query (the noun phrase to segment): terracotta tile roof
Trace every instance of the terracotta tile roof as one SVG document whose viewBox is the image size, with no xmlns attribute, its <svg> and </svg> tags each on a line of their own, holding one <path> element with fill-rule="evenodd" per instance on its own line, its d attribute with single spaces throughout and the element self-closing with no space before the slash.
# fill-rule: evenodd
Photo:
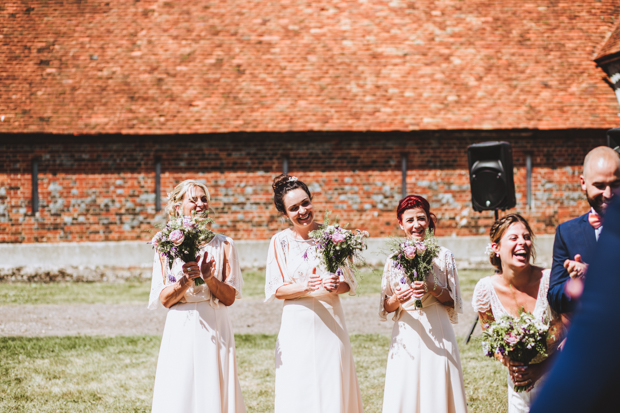
<svg viewBox="0 0 620 413">
<path fill-rule="evenodd" d="M 613 30 L 611 34 L 598 53 L 595 59 L 598 63 L 603 62 L 614 55 L 620 52 L 620 25 L 616 25 L 615 29 Z"/>
<path fill-rule="evenodd" d="M 618 126 L 618 103 L 592 59 L 613 29 L 620 10 L 620 1 L 526 0 L 356 0 L 340 1 L 268 0 L 71 1 L 7 1 L 0 5 L 0 111 L 0 132 L 107 133 L 198 133 L 241 131 L 476 129 L 534 128 L 605 128 Z"/>
</svg>

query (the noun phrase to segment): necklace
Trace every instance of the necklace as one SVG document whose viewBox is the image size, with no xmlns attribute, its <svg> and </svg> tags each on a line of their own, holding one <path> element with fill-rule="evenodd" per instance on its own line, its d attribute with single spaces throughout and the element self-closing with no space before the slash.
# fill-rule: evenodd
<svg viewBox="0 0 620 413">
<path fill-rule="evenodd" d="M 525 310 L 524 307 L 519 305 L 516 295 L 516 290 L 512 284 L 513 283 L 509 282 L 509 289 L 510 289 L 513 296 L 514 301 L 517 309 L 517 313 L 520 313 L 520 310 Z"/>
</svg>

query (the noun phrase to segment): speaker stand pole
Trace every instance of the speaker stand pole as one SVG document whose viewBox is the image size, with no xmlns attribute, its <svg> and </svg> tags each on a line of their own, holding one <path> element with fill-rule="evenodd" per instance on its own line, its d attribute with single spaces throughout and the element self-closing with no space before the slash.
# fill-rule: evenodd
<svg viewBox="0 0 620 413">
<path fill-rule="evenodd" d="M 479 319 L 479 315 L 477 314 L 470 330 L 466 338 L 465 343 L 466 345 L 469 342 L 474 331 L 476 326 Z M 495 209 L 494 212 L 495 217 L 495 221 L 497 221 L 499 217 L 499 213 L 497 209 Z"/>
<path fill-rule="evenodd" d="M 477 314 L 469 332 L 466 338 L 465 343 L 466 345 L 469 342 L 474 331 L 476 326 L 479 319 L 479 315 Z"/>
</svg>

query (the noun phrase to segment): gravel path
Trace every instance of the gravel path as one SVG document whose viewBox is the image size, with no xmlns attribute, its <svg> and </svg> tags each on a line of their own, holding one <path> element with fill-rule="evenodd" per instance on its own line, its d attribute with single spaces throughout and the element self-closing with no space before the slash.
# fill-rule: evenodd
<svg viewBox="0 0 620 413">
<path fill-rule="evenodd" d="M 146 305 L 138 304 L 115 305 L 93 304 L 91 305 L 38 305 L 0 306 L 0 336 L 47 336 L 70 335 L 101 335 L 106 336 L 123 335 L 162 334 L 167 310 L 163 309 L 152 311 L 147 309 Z M 269 334 L 278 334 L 282 310 L 282 302 L 265 303 L 257 299 L 243 299 L 236 302 L 230 309 L 235 333 L 246 334 L 264 333 Z M 347 327 L 350 334 L 361 334 L 374 333 L 390 335 L 393 323 L 389 317 L 386 323 L 378 319 L 378 296 L 367 297 L 343 297 L 343 305 L 346 317 Z M 465 315 L 460 317 L 460 322 L 454 326 L 457 335 L 466 335 L 475 316 L 470 303 L 465 301 Z"/>
</svg>

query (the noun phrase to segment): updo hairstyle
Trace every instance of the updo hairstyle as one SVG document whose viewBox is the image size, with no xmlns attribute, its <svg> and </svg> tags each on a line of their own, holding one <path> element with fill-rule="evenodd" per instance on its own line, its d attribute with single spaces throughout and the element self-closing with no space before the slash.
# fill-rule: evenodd
<svg viewBox="0 0 620 413">
<path fill-rule="evenodd" d="M 428 201 L 423 197 L 418 195 L 409 195 L 404 198 L 400 200 L 397 209 L 397 218 L 400 224 L 402 224 L 402 216 L 405 211 L 410 209 L 419 208 L 423 209 L 427 216 L 429 220 L 429 224 L 428 229 L 434 233 L 436 227 L 436 223 L 437 219 L 436 215 L 430 212 L 430 205 Z"/>
<path fill-rule="evenodd" d="M 490 230 L 490 238 L 491 242 L 500 245 L 501 239 L 508 228 L 512 225 L 518 223 L 522 223 L 529 233 L 532 241 L 531 256 L 531 262 L 535 261 L 534 234 L 526 219 L 518 214 L 509 214 L 495 221 Z M 492 249 L 489 249 L 489 259 L 491 264 L 496 268 L 498 272 L 502 272 L 501 259 Z"/>
<path fill-rule="evenodd" d="M 273 179 L 272 187 L 274 192 L 274 204 L 277 210 L 286 216 L 286 209 L 283 200 L 284 195 L 290 191 L 299 188 L 303 189 L 312 201 L 312 195 L 306 184 L 294 177 L 290 176 L 287 174 L 281 174 Z"/>
<path fill-rule="evenodd" d="M 207 197 L 208 202 L 210 202 L 210 194 L 205 184 L 196 181 L 191 179 L 183 181 L 174 188 L 173 191 L 168 194 L 168 202 L 166 207 L 166 211 L 171 219 L 177 218 L 180 214 L 178 213 L 177 209 L 182 203 L 185 195 L 191 188 L 195 187 L 199 187 L 203 189 Z"/>
</svg>

